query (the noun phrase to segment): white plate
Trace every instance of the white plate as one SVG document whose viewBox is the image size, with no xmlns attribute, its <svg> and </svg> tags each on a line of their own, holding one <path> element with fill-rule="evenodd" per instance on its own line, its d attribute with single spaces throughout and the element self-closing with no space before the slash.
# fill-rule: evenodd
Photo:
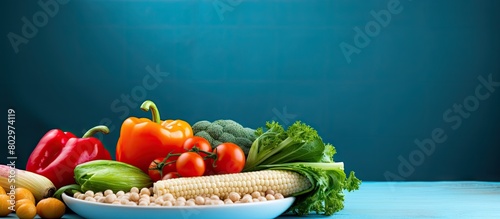
<svg viewBox="0 0 500 219">
<path fill-rule="evenodd" d="M 275 218 L 284 213 L 293 203 L 296 198 L 290 197 L 283 199 L 263 202 L 205 206 L 174 206 L 170 207 L 162 206 L 129 206 L 108 204 L 86 201 L 74 198 L 63 193 L 62 198 L 69 208 L 82 217 L 95 219 L 102 218 L 135 218 L 179 218 L 183 219 L 192 218 L 201 218 L 205 219 L 212 218 L 230 218 L 253 219 Z"/>
</svg>

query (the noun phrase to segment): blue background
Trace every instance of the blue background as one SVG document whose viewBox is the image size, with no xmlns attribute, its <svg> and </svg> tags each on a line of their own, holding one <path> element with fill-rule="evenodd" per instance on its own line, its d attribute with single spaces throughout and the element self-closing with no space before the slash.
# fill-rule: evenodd
<svg viewBox="0 0 500 219">
<path fill-rule="evenodd" d="M 449 116 L 462 121 L 444 119 L 443 115 L 456 104 L 463 104 L 481 83 L 478 77 L 500 81 L 500 1 L 484 0 L 443 1 L 421 0 L 417 1 L 401 0 L 398 14 L 392 14 L 388 24 L 371 30 L 375 32 L 366 45 L 347 59 L 340 47 L 342 42 L 355 46 L 356 26 L 364 31 L 367 24 L 373 25 L 376 20 L 370 13 L 388 9 L 389 0 L 273 0 L 229 1 L 160 1 L 74 0 L 58 6 L 58 10 L 26 44 L 20 44 L 16 53 L 7 35 L 11 32 L 22 36 L 23 16 L 33 22 L 33 15 L 44 10 L 34 1 L 5 1 L 0 10 L 1 30 L 2 111 L 12 108 L 16 111 L 16 147 L 18 168 L 23 168 L 30 153 L 44 133 L 53 128 L 59 128 L 82 135 L 85 130 L 99 124 L 106 124 L 113 130 L 108 136 L 99 135 L 113 155 L 122 121 L 129 116 L 150 117 L 149 113 L 141 112 L 137 107 L 147 98 L 158 104 L 163 119 L 182 119 L 192 123 L 200 120 L 233 119 L 248 127 L 256 128 L 273 119 L 287 125 L 299 119 L 316 128 L 325 141 L 335 145 L 338 152 L 335 160 L 345 162 L 346 170 L 355 170 L 360 179 L 371 180 L 500 180 L 500 116 L 500 86 L 492 91 L 482 88 L 481 92 L 490 94 L 487 99 L 479 101 L 466 119 L 453 111 Z M 441 129 L 446 137 L 443 143 L 435 143 L 435 151 L 426 155 L 413 141 L 431 138 L 434 129 Z M 155 82 L 146 67 L 168 73 Z M 214 2 L 229 9 L 223 12 L 214 8 Z M 5 163 L 7 150 L 3 148 L 0 162 Z M 144 80 L 157 87 L 143 87 Z M 129 98 L 130 104 L 125 103 L 121 96 Z"/>
</svg>

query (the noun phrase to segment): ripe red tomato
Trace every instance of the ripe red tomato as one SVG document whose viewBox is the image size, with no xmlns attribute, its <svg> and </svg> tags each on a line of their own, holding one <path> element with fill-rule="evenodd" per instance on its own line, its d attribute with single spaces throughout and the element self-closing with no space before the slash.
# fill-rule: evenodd
<svg viewBox="0 0 500 219">
<path fill-rule="evenodd" d="M 215 175 L 215 172 L 213 167 L 214 163 L 214 159 L 210 158 L 208 158 L 204 160 L 205 166 L 205 171 L 203 175 L 207 176 L 211 175 Z"/>
<path fill-rule="evenodd" d="M 197 147 L 200 150 L 208 152 L 212 152 L 212 148 L 210 142 L 204 138 L 202 137 L 197 136 L 193 136 L 185 140 L 184 145 L 183 143 L 183 148 L 187 151 L 191 150 L 193 147 Z M 198 153 L 203 157 L 204 157 L 208 154 L 206 154 L 202 152 Z"/>
<path fill-rule="evenodd" d="M 205 164 L 203 158 L 198 154 L 194 152 L 186 152 L 181 154 L 178 158 L 176 162 L 176 169 L 180 176 L 185 177 L 202 176 L 205 171 Z"/>
<path fill-rule="evenodd" d="M 172 156 L 163 163 L 161 162 L 165 159 L 162 157 L 157 158 L 150 163 L 148 170 L 148 174 L 152 180 L 153 181 L 155 182 L 161 179 L 165 174 L 163 173 L 175 172 L 176 170 L 176 165 L 174 161 L 174 163 L 166 164 L 164 163 L 168 163 L 176 160 L 177 158 L 176 156 Z"/>
<path fill-rule="evenodd" d="M 245 164 L 245 155 L 242 149 L 237 145 L 233 143 L 224 143 L 217 146 L 214 150 L 217 155 L 217 159 L 215 164 L 214 171 L 217 174 L 240 173 L 243 169 Z"/>
</svg>

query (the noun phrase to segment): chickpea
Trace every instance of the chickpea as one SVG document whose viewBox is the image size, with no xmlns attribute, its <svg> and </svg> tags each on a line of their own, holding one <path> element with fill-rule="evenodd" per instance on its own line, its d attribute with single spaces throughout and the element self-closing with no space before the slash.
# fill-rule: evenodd
<svg viewBox="0 0 500 219">
<path fill-rule="evenodd" d="M 130 196 L 130 200 L 135 202 L 139 200 L 140 198 L 139 194 L 137 193 L 131 193 Z"/>
<path fill-rule="evenodd" d="M 141 198 L 137 201 L 140 203 L 141 202 L 145 202 L 150 203 L 150 199 L 148 198 Z"/>
<path fill-rule="evenodd" d="M 161 197 L 159 198 L 158 198 L 153 202 L 159 205 L 162 205 L 164 201 Z"/>
<path fill-rule="evenodd" d="M 269 189 L 267 190 L 266 190 L 265 194 L 268 195 L 269 194 L 274 195 L 275 194 L 274 190 Z"/>
<path fill-rule="evenodd" d="M 143 188 L 140 190 L 140 194 L 143 195 L 145 194 L 146 195 L 150 196 L 151 194 L 150 190 L 147 188 Z"/>
<path fill-rule="evenodd" d="M 251 196 L 246 196 L 246 195 L 240 200 L 242 204 L 243 203 L 249 203 L 253 202 L 253 200 Z"/>
<path fill-rule="evenodd" d="M 84 200 L 87 201 L 96 202 L 96 199 L 92 197 L 87 196 Z"/>
<path fill-rule="evenodd" d="M 255 199 L 261 196 L 260 192 L 256 191 L 255 191 L 251 194 L 252 198 L 254 198 Z"/>
<path fill-rule="evenodd" d="M 197 196 L 195 199 L 195 204 L 200 205 L 206 204 L 205 203 L 205 198 L 204 198 L 201 196 Z"/>
<path fill-rule="evenodd" d="M 89 190 L 85 192 L 85 196 L 89 197 L 93 197 L 94 196 L 94 192 L 90 190 Z"/>
<path fill-rule="evenodd" d="M 172 202 L 170 201 L 164 201 L 162 205 L 163 206 L 173 206 Z"/>
<path fill-rule="evenodd" d="M 241 197 L 239 193 L 233 192 L 231 192 L 228 197 L 230 197 L 228 198 L 234 202 L 239 201 Z"/>
<path fill-rule="evenodd" d="M 175 200 L 172 194 L 168 193 L 167 193 L 163 195 L 163 199 L 166 200 Z"/>
<path fill-rule="evenodd" d="M 104 191 L 104 196 L 107 196 L 111 194 L 114 194 L 112 190 L 109 189 Z"/>
<path fill-rule="evenodd" d="M 242 199 L 246 199 L 244 198 L 249 199 L 253 199 L 253 197 L 249 194 L 245 194 L 242 198 Z"/>
<path fill-rule="evenodd" d="M 116 195 L 118 197 L 123 196 L 125 194 L 123 190 L 122 192 L 121 190 L 117 192 Z"/>
<path fill-rule="evenodd" d="M 120 199 L 120 204 L 125 205 L 129 202 L 127 199 Z"/>
<path fill-rule="evenodd" d="M 97 202 L 101 203 L 105 203 L 106 197 L 98 197 Z"/>
<path fill-rule="evenodd" d="M 114 194 L 110 194 L 105 197 L 105 202 L 108 203 L 113 203 L 117 198 L 118 197 Z"/>
<path fill-rule="evenodd" d="M 137 206 L 137 203 L 135 202 L 129 202 L 125 205 L 136 206 Z"/>
<path fill-rule="evenodd" d="M 204 205 L 212 205 L 212 203 L 214 200 L 208 198 L 204 198 L 205 202 L 204 201 Z"/>
<path fill-rule="evenodd" d="M 265 198 L 268 200 L 275 200 L 275 196 L 271 194 L 267 194 Z"/>
<path fill-rule="evenodd" d="M 281 193 L 277 193 L 273 196 L 275 196 L 275 199 L 284 199 L 284 197 Z"/>
<path fill-rule="evenodd" d="M 137 187 L 133 187 L 128 191 L 131 193 L 139 193 L 139 189 Z"/>
</svg>

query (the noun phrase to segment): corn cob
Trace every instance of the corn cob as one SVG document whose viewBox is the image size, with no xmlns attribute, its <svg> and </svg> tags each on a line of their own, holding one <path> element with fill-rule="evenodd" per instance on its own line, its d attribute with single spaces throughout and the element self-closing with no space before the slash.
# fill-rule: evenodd
<svg viewBox="0 0 500 219">
<path fill-rule="evenodd" d="M 0 165 L 0 186 L 4 188 L 7 192 L 11 190 L 11 186 L 15 186 L 15 188 L 25 188 L 29 190 L 34 196 L 37 201 L 47 197 L 51 197 L 54 193 L 56 189 L 54 185 L 49 179 L 44 176 L 31 172 L 24 170 L 12 168 L 6 165 Z"/>
<path fill-rule="evenodd" d="M 159 196 L 165 194 L 169 193 L 176 197 L 184 197 L 187 199 L 194 198 L 197 196 L 207 196 L 216 195 L 225 200 L 231 192 L 235 192 L 241 195 L 250 194 L 256 191 L 260 192 L 264 192 L 270 189 L 286 197 L 303 191 L 309 189 L 311 185 L 310 181 L 304 176 L 292 171 L 278 170 L 264 170 L 258 171 L 230 174 L 195 177 L 177 178 L 165 180 L 160 180 L 153 184 L 153 192 Z"/>
</svg>

